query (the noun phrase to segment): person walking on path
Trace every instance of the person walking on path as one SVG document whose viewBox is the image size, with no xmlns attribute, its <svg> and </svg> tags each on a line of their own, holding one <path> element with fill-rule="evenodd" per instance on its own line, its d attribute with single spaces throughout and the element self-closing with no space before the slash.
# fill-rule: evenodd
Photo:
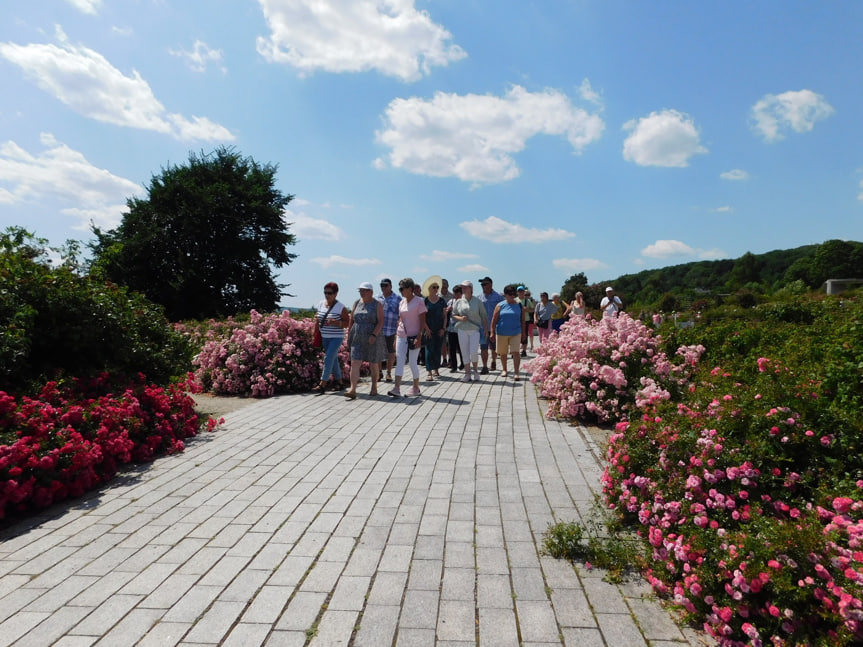
<svg viewBox="0 0 863 647">
<path fill-rule="evenodd" d="M 453 305 L 461 298 L 463 293 L 461 285 L 456 285 L 453 289 L 452 297 L 447 303 L 447 321 L 448 353 L 449 358 L 448 365 L 451 373 L 463 370 L 465 364 L 458 337 L 458 333 L 455 327 L 456 322 L 453 316 Z"/>
<path fill-rule="evenodd" d="M 392 281 L 388 278 L 383 278 L 380 284 L 381 292 L 376 298 L 382 304 L 384 312 L 384 320 L 382 332 L 384 336 L 387 352 L 387 358 L 384 367 L 382 362 L 382 368 L 387 370 L 385 379 L 388 383 L 392 381 L 392 371 L 395 361 L 395 346 L 396 332 L 398 324 L 400 296 L 392 290 Z"/>
<path fill-rule="evenodd" d="M 539 332 L 539 344 L 541 346 L 551 333 L 551 318 L 555 311 L 557 306 L 549 300 L 547 292 L 540 292 L 540 301 L 536 306 L 536 322 Z"/>
<path fill-rule="evenodd" d="M 570 305 L 563 301 L 558 293 L 552 294 L 552 302 L 557 308 L 551 317 L 551 328 L 553 332 L 559 332 L 563 324 L 566 320 L 567 313 Z"/>
<path fill-rule="evenodd" d="M 386 347 L 382 332 L 384 316 L 382 304 L 375 299 L 372 283 L 360 283 L 358 290 L 361 298 L 355 303 L 350 316 L 348 340 L 350 356 L 350 389 L 344 395 L 351 400 L 356 398 L 362 362 L 369 362 L 372 382 L 370 396 L 377 396 L 381 361 L 386 357 Z"/>
<path fill-rule="evenodd" d="M 504 289 L 504 295 L 505 301 L 498 304 L 493 312 L 490 328 L 490 335 L 495 340 L 501 362 L 501 377 L 505 379 L 508 375 L 507 364 L 507 353 L 511 354 L 513 359 L 514 381 L 520 381 L 520 345 L 526 329 L 523 306 L 518 302 L 516 296 L 517 292 L 514 285 L 507 285 Z"/>
<path fill-rule="evenodd" d="M 530 352 L 534 351 L 535 312 L 536 301 L 532 299 L 530 290 L 525 289 L 523 298 L 519 300 L 524 309 L 526 328 L 525 332 L 526 342 L 523 338 L 522 345 L 524 352 L 522 356 L 526 356 L 527 346 L 527 341 L 529 344 Z"/>
<path fill-rule="evenodd" d="M 426 308 L 423 298 L 415 296 L 413 278 L 404 278 L 399 283 L 399 290 L 403 296 L 402 300 L 399 305 L 399 321 L 397 327 L 395 385 L 387 394 L 393 397 L 401 397 L 400 388 L 404 371 L 405 363 L 409 364 L 413 378 L 413 387 L 408 394 L 412 396 L 422 395 L 419 388 L 419 367 L 417 362 L 423 335 L 428 335 L 429 331 L 426 321 Z"/>
<path fill-rule="evenodd" d="M 339 289 L 337 283 L 331 282 L 324 286 L 324 298 L 316 305 L 315 326 L 321 335 L 324 358 L 320 383 L 311 390 L 318 395 L 322 395 L 327 389 L 330 383 L 334 389 L 342 388 L 342 373 L 338 355 L 339 350 L 344 340 L 344 331 L 348 324 L 349 316 L 347 309 L 337 299 Z"/>
<path fill-rule="evenodd" d="M 489 327 L 485 307 L 481 301 L 473 295 L 473 284 L 468 280 L 464 280 L 462 284 L 463 297 L 453 304 L 453 317 L 456 322 L 455 327 L 458 333 L 459 343 L 463 354 L 471 363 L 465 362 L 465 373 L 462 382 L 479 381 L 478 363 L 479 355 L 480 331 Z"/>
<path fill-rule="evenodd" d="M 426 365 L 429 381 L 433 381 L 435 377 L 440 378 L 439 370 L 441 363 L 441 355 L 443 343 L 446 335 L 446 303 L 439 295 L 439 285 L 435 282 L 429 286 L 429 296 L 425 297 L 426 315 L 426 321 L 430 334 L 426 339 L 425 347 Z"/>
<path fill-rule="evenodd" d="M 450 302 L 453 298 L 453 294 L 449 288 L 449 283 L 446 278 L 442 278 L 439 296 L 443 300 L 447 307 L 447 315 L 450 315 L 449 306 Z M 449 318 L 448 316 L 447 326 L 447 330 L 443 337 L 441 357 L 441 365 L 444 365 L 448 363 L 449 351 Z"/>
<path fill-rule="evenodd" d="M 619 312 L 623 310 L 623 305 L 619 297 L 615 296 L 613 287 L 609 286 L 605 288 L 606 296 L 601 300 L 600 308 L 603 312 L 603 318 L 609 317 L 610 318 L 618 316 Z"/>
<path fill-rule="evenodd" d="M 503 296 L 499 293 L 493 290 L 493 280 L 488 276 L 480 279 L 481 292 L 477 298 L 482 302 L 485 307 L 487 321 L 490 321 L 493 313 L 497 305 L 503 301 Z M 488 374 L 489 370 L 488 363 L 489 351 L 491 351 L 491 370 L 496 370 L 496 360 L 497 354 L 494 341 L 491 337 L 489 329 L 484 329 L 481 333 L 480 343 L 482 366 L 481 374 Z"/>
</svg>

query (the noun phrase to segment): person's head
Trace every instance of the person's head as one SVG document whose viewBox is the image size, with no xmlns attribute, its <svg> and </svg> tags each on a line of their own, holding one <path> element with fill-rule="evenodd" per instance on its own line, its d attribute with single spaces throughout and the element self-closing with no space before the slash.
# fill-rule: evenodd
<svg viewBox="0 0 863 647">
<path fill-rule="evenodd" d="M 520 299 L 525 299 L 526 297 L 526 289 L 524 286 L 520 285 L 516 287 L 517 293 L 517 297 Z"/>
<path fill-rule="evenodd" d="M 448 292 L 449 287 L 449 283 L 447 279 L 443 278 L 441 281 L 441 291 L 445 293 Z"/>
<path fill-rule="evenodd" d="M 525 298 L 530 299 L 531 297 L 531 291 L 526 289 L 524 292 L 524 296 Z"/>
<path fill-rule="evenodd" d="M 358 287 L 358 291 L 361 299 L 365 302 L 367 302 L 373 298 L 373 285 L 369 282 L 362 282 Z"/>
<path fill-rule="evenodd" d="M 438 283 L 437 282 L 433 282 L 433 283 L 429 285 L 429 295 L 427 296 L 432 296 L 436 297 L 439 295 L 440 291 L 440 287 Z"/>
<path fill-rule="evenodd" d="M 484 294 L 489 294 L 493 291 L 493 282 L 491 278 L 486 276 L 479 280 L 480 285 Z"/>
<path fill-rule="evenodd" d="M 540 298 L 543 303 L 547 303 L 548 301 L 548 293 L 544 291 L 540 293 Z"/>
<path fill-rule="evenodd" d="M 464 280 L 461 284 L 463 297 L 468 299 L 472 297 L 473 291 L 473 286 L 472 282 L 468 280 Z"/>
<path fill-rule="evenodd" d="M 414 296 L 414 288 L 415 284 L 412 278 L 404 278 L 399 281 L 398 288 L 399 286 L 399 292 L 402 297 L 411 300 Z"/>
<path fill-rule="evenodd" d="M 418 284 L 414 284 L 413 289 L 414 296 L 422 296 L 422 289 L 420 285 Z"/>
<path fill-rule="evenodd" d="M 461 298 L 463 294 L 463 289 L 461 285 L 455 285 L 452 290 L 454 298 Z"/>
<path fill-rule="evenodd" d="M 614 292 L 614 291 L 613 287 L 609 286 L 605 288 L 606 296 L 610 297 L 613 296 Z"/>
<path fill-rule="evenodd" d="M 577 291 L 575 295 L 576 301 L 581 302 L 583 302 L 584 298 L 583 294 L 581 291 Z"/>
<path fill-rule="evenodd" d="M 392 292 L 392 281 L 388 278 L 383 278 L 380 283 L 381 290 L 384 295 L 387 296 Z"/>
<path fill-rule="evenodd" d="M 504 287 L 503 292 L 504 296 L 509 303 L 513 303 L 517 296 L 517 291 L 516 286 L 510 284 Z"/>
<path fill-rule="evenodd" d="M 560 301 L 560 296 L 558 293 L 554 293 L 552 296 L 552 300 L 555 304 L 556 303 L 559 301 Z"/>
<path fill-rule="evenodd" d="M 339 289 L 337 284 L 334 282 L 330 282 L 325 285 L 323 289 L 324 295 L 327 301 L 331 302 L 335 301 Z"/>
</svg>

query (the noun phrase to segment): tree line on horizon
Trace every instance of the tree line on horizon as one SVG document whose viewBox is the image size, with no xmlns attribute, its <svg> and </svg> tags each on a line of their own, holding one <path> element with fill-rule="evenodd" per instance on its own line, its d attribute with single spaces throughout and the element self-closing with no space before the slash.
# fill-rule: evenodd
<svg viewBox="0 0 863 647">
<path fill-rule="evenodd" d="M 741 305 L 754 305 L 758 300 L 783 290 L 798 293 L 820 289 L 828 279 L 863 278 L 863 242 L 832 239 L 822 243 L 757 254 L 748 252 L 736 259 L 698 261 L 622 275 L 612 280 L 590 284 L 584 273 L 575 274 L 568 278 L 561 289 L 561 298 L 569 303 L 577 291 L 583 291 L 588 307 L 598 307 L 607 285 L 613 285 L 616 293 L 624 299 L 625 307 L 631 312 L 635 309 L 661 310 L 666 312 L 694 307 L 702 308 L 721 304 L 730 299 Z"/>
</svg>

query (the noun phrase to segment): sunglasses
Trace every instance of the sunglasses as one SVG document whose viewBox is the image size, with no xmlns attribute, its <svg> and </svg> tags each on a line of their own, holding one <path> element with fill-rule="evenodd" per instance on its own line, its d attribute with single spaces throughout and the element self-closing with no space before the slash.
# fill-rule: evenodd
<svg viewBox="0 0 863 647">
<path fill-rule="evenodd" d="M 324 295 L 331 295 L 335 294 L 334 292 L 330 291 L 324 291 Z"/>
</svg>

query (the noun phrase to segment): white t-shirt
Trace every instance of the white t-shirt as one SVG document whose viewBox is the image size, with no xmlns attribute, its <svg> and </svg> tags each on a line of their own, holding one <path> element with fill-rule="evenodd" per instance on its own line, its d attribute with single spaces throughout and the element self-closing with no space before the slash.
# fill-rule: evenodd
<svg viewBox="0 0 863 647">
<path fill-rule="evenodd" d="M 601 308 L 605 308 L 603 311 L 603 317 L 611 317 L 616 315 L 622 308 L 622 303 L 619 297 L 615 295 L 611 304 L 608 308 L 604 307 L 611 301 L 607 296 L 602 299 L 601 304 Z"/>
</svg>

